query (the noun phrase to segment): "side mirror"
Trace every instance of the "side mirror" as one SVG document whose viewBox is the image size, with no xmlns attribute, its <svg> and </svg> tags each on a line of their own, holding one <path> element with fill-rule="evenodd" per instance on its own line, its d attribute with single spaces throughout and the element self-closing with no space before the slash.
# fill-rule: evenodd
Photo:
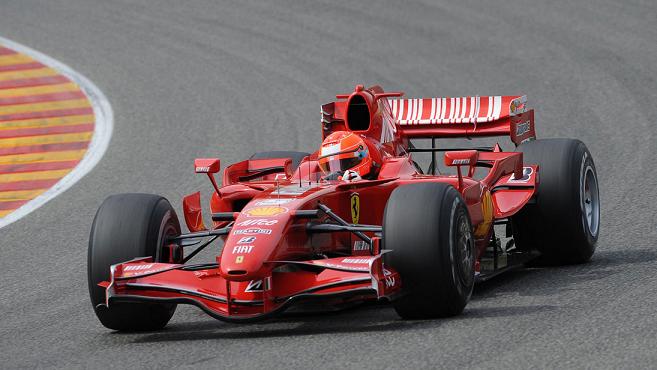
<svg viewBox="0 0 657 370">
<path fill-rule="evenodd" d="M 194 160 L 195 170 L 196 173 L 204 173 L 213 174 L 219 172 L 220 168 L 220 159 L 216 158 L 198 158 Z"/>
<path fill-rule="evenodd" d="M 451 151 L 445 152 L 444 161 L 446 166 L 457 167 L 458 180 L 459 190 L 461 191 L 463 188 L 463 181 L 462 177 L 461 166 L 465 165 L 469 165 L 468 176 L 472 176 L 474 171 L 474 166 L 476 165 L 478 158 L 478 151 L 474 150 L 464 150 L 462 151 Z"/>
<path fill-rule="evenodd" d="M 219 193 L 219 189 L 213 174 L 220 171 L 220 159 L 216 158 L 198 158 L 194 160 L 195 172 L 198 173 L 206 173 L 212 184 L 216 192 Z"/>
<path fill-rule="evenodd" d="M 478 151 L 474 150 L 464 150 L 462 151 L 451 151 L 445 152 L 444 159 L 445 165 L 450 166 L 459 166 L 466 165 L 471 166 L 475 165 L 478 159 Z"/>
</svg>

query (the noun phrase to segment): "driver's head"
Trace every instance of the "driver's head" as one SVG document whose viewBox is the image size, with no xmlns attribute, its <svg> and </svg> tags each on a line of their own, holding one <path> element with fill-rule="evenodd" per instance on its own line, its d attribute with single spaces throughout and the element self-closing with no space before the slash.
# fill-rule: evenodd
<svg viewBox="0 0 657 370">
<path fill-rule="evenodd" d="M 319 166 L 325 174 L 342 173 L 347 170 L 355 171 L 362 177 L 368 175 L 372 166 L 372 160 L 369 154 L 368 148 L 362 138 L 350 132 L 342 131 L 337 131 L 326 137 L 322 144 L 319 155 Z"/>
</svg>

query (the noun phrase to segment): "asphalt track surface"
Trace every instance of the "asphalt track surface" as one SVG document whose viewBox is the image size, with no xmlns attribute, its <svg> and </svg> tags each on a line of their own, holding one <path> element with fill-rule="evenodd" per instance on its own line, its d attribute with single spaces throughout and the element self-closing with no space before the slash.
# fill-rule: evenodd
<svg viewBox="0 0 657 370">
<path fill-rule="evenodd" d="M 573 368 L 648 368 L 657 366 L 657 229 L 657 126 L 657 2 L 646 0 L 533 2 L 513 0 L 480 3 L 476 1 L 320 2 L 271 2 L 159 1 L 24 0 L 0 2 L 0 34 L 61 60 L 95 82 L 107 95 L 115 111 L 115 128 L 108 152 L 96 168 L 73 187 L 27 217 L 0 230 L 0 367 L 223 367 L 254 368 L 364 367 Z M 140 334 L 117 334 L 104 329 L 95 318 L 88 299 L 86 280 L 86 242 L 95 210 L 108 194 L 123 192 L 161 193 L 179 207 L 181 195 L 209 187 L 205 180 L 192 174 L 192 160 L 198 156 L 220 156 L 224 164 L 243 159 L 256 150 L 279 149 L 311 150 L 319 146 L 319 105 L 338 93 L 349 92 L 355 83 L 378 83 L 390 90 L 400 89 L 415 97 L 525 93 L 536 110 L 539 137 L 578 137 L 587 143 L 596 160 L 602 196 L 602 235 L 592 262 L 580 266 L 520 270 L 478 287 L 464 314 L 455 319 L 428 321 L 401 321 L 390 307 L 372 306 L 330 315 L 291 316 L 255 325 L 228 324 L 213 320 L 193 307 L 180 307 L 166 331 Z"/>
</svg>

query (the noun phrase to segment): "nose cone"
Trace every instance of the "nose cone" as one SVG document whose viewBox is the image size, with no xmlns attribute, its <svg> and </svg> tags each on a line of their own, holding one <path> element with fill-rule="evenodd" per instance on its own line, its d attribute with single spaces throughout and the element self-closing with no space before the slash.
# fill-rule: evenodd
<svg viewBox="0 0 657 370">
<path fill-rule="evenodd" d="M 290 212 L 289 207 L 276 206 L 261 206 L 249 207 L 240 213 L 224 245 L 221 258 L 220 267 L 221 276 L 236 281 L 250 280 L 262 277 L 265 261 L 270 260 L 271 256 L 275 254 L 277 246 L 280 244 L 283 232 L 290 219 Z"/>
</svg>

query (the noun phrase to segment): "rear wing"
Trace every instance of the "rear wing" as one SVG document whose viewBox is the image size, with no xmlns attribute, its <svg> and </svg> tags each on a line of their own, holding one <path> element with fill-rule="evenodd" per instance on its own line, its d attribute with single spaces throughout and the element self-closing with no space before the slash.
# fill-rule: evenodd
<svg viewBox="0 0 657 370">
<path fill-rule="evenodd" d="M 535 139 L 534 110 L 526 108 L 527 96 L 476 96 L 474 97 L 402 99 L 388 99 L 391 114 L 396 123 L 397 128 L 401 136 L 409 138 L 499 136 L 509 135 L 514 143 L 518 146 L 522 142 Z"/>
</svg>

